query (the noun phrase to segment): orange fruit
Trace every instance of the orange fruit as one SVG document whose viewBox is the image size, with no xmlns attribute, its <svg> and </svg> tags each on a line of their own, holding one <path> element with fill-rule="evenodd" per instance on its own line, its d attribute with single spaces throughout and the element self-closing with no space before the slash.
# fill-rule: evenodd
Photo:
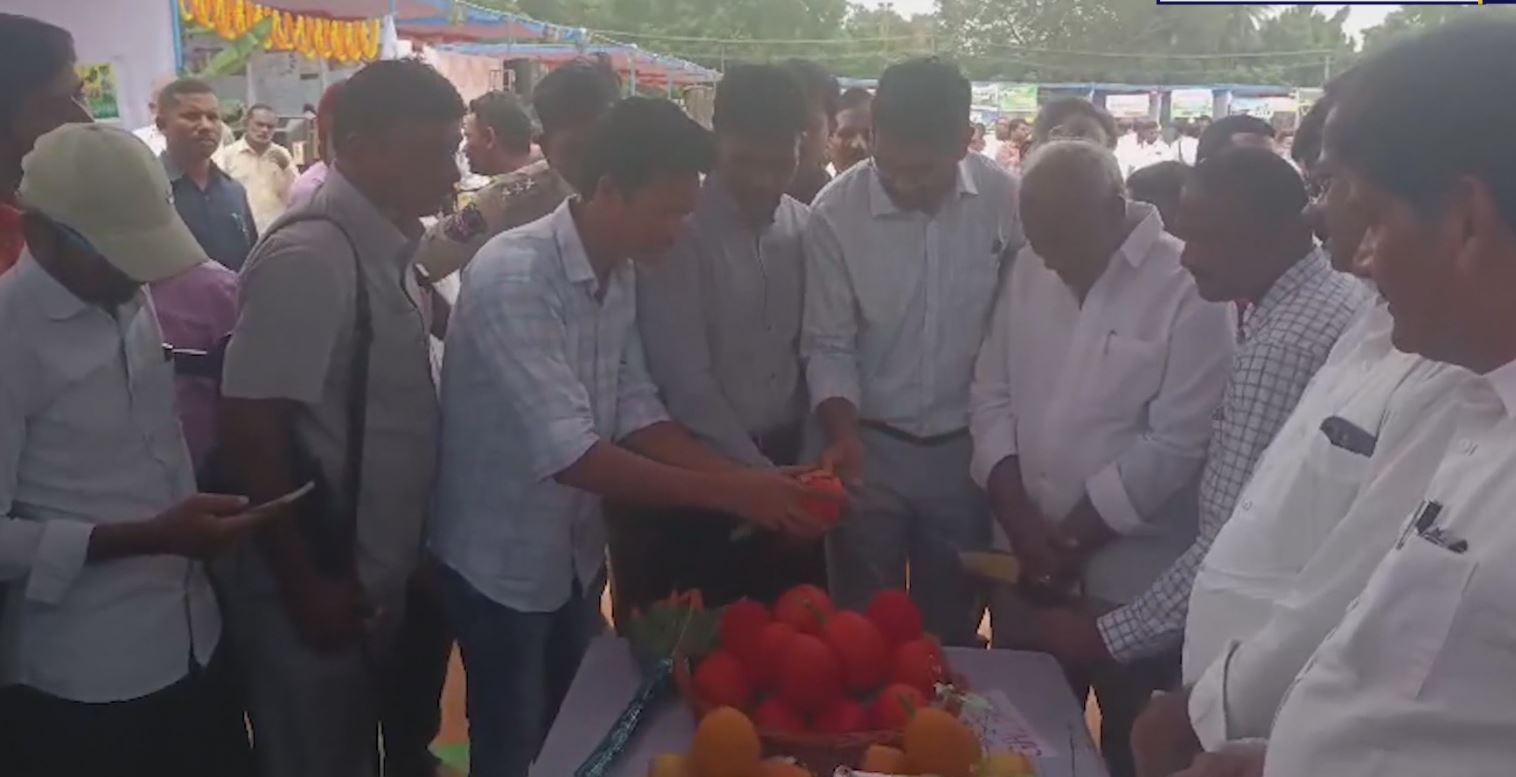
<svg viewBox="0 0 1516 777">
<path fill-rule="evenodd" d="M 906 774 L 908 769 L 906 754 L 901 750 L 891 747 L 880 745 L 872 745 L 864 753 L 858 770 L 874 773 L 892 775 Z"/>
<path fill-rule="evenodd" d="M 917 711 L 906 726 L 904 733 L 904 748 L 909 766 L 916 773 L 934 775 L 938 777 L 972 777 L 973 769 L 983 758 L 982 746 L 976 734 L 957 718 L 941 709 L 927 708 Z"/>
<path fill-rule="evenodd" d="M 752 722 L 740 711 L 730 707 L 722 707 L 708 713 L 699 724 L 692 742 L 689 757 L 694 777 L 753 777 L 757 772 L 761 760 L 762 746 Z"/>
</svg>

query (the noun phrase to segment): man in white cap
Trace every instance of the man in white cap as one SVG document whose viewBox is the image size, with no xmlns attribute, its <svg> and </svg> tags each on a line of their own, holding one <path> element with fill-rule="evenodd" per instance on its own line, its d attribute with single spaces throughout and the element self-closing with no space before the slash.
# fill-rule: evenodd
<svg viewBox="0 0 1516 777">
<path fill-rule="evenodd" d="M 202 563 L 267 521 L 275 511 L 247 511 L 241 497 L 198 494 L 174 406 L 173 372 L 145 285 L 180 273 L 208 259 L 174 209 L 163 167 L 132 134 L 105 125 L 67 125 L 42 136 L 25 160 L 19 193 L 27 247 L 14 269 L 0 281 L 0 491 L 0 581 L 7 595 L 0 622 L 0 772 L 9 775 L 61 774 L 174 775 L 238 774 L 248 757 L 240 711 L 227 701 L 224 661 L 216 660 L 221 620 Z"/>
</svg>

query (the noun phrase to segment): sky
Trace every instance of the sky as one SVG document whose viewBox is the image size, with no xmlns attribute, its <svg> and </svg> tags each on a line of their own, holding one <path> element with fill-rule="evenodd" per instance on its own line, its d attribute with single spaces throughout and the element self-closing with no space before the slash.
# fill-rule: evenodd
<svg viewBox="0 0 1516 777">
<path fill-rule="evenodd" d="M 1356 38 L 1366 29 L 1380 23 L 1387 15 L 1399 7 L 1394 5 L 1361 5 L 1352 7 L 1344 30 Z M 889 1 L 897 11 L 907 16 L 933 11 L 936 4 L 935 0 L 861 0 L 861 4 L 868 6 L 879 6 Z M 1342 5 L 1322 4 L 1315 7 L 1325 14 L 1335 13 Z M 1181 3 L 1185 0 L 1173 0 Z"/>
</svg>

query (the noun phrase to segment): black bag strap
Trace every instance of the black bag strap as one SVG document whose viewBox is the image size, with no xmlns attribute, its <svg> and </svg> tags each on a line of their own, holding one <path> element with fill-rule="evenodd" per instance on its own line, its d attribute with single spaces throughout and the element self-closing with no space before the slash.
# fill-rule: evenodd
<svg viewBox="0 0 1516 777">
<path fill-rule="evenodd" d="M 349 366 L 347 401 L 345 464 L 343 475 L 343 501 L 335 550 L 342 555 L 341 564 L 348 570 L 353 569 L 365 446 L 370 362 L 373 331 L 368 284 L 356 244 L 348 230 L 338 220 L 324 214 L 309 213 L 290 216 L 277 224 L 269 234 L 295 224 L 309 222 L 325 222 L 335 227 L 347 243 L 352 255 L 355 275 L 355 310 L 353 351 Z"/>
</svg>

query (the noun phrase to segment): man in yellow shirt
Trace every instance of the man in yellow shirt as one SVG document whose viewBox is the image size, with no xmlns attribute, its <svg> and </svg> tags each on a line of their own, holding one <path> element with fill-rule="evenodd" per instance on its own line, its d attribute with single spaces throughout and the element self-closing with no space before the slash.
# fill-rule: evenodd
<svg viewBox="0 0 1516 777">
<path fill-rule="evenodd" d="M 248 109 L 245 136 L 222 149 L 217 165 L 246 189 L 257 230 L 260 235 L 282 214 L 288 205 L 290 190 L 297 174 L 290 152 L 272 141 L 278 121 L 276 112 L 268 105 L 258 104 Z"/>
</svg>

